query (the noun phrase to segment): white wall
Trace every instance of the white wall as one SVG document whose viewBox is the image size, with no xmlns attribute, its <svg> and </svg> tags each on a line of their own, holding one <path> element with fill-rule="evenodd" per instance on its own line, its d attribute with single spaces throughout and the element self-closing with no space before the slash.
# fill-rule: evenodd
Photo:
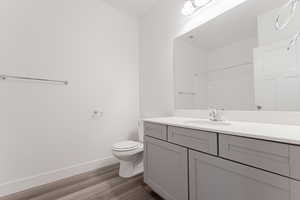
<svg viewBox="0 0 300 200">
<path fill-rule="evenodd" d="M 137 121 L 139 116 L 138 57 L 138 25 L 136 20 L 116 10 L 99 0 L 2 0 L 0 4 L 0 36 L 1 40 L 0 51 L 0 73 L 16 75 L 68 80 L 69 86 L 17 81 L 0 81 L 0 119 L 1 123 L 0 140 L 0 196 L 12 192 L 59 178 L 94 168 L 113 162 L 110 145 L 119 140 L 136 137 Z M 94 108 L 104 111 L 103 117 L 96 120 L 91 119 Z"/>
<path fill-rule="evenodd" d="M 192 17 L 185 17 L 181 15 L 180 11 L 184 2 L 181 0 L 165 0 L 160 2 L 158 6 L 150 13 L 141 20 L 140 51 L 140 63 L 141 67 L 140 76 L 141 113 L 143 117 L 164 116 L 175 114 L 175 115 L 201 117 L 207 117 L 207 111 L 195 110 L 175 110 L 174 99 L 173 68 L 173 41 L 176 37 L 181 35 L 217 16 L 229 9 L 245 1 L 243 0 L 217 0 L 214 5 L 202 11 L 198 14 Z M 224 118 L 231 120 L 253 121 L 275 123 L 300 124 L 300 112 L 264 112 L 252 111 L 248 112 L 240 111 L 227 111 Z"/>
</svg>

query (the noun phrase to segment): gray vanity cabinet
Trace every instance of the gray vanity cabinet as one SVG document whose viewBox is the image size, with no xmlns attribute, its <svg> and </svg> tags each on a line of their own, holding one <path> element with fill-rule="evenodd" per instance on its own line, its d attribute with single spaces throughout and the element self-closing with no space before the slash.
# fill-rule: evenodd
<svg viewBox="0 0 300 200">
<path fill-rule="evenodd" d="M 189 156 L 189 160 L 190 200 L 296 200 L 300 188 L 298 183 L 290 179 L 271 173 L 266 172 L 261 170 L 236 163 L 216 157 L 194 151 L 190 151 Z"/>
<path fill-rule="evenodd" d="M 188 152 L 187 148 L 181 147 L 177 145 L 171 144 L 167 142 L 146 136 L 144 140 L 145 157 L 144 162 L 145 171 L 144 174 L 144 181 L 156 192 L 161 195 L 164 199 L 169 200 L 188 200 L 188 156 L 187 158 Z"/>
<path fill-rule="evenodd" d="M 151 188 L 166 200 L 300 200 L 300 146 L 256 139 L 241 137 L 185 128 L 170 126 L 166 126 L 158 124 L 146 123 L 144 144 L 145 154 L 144 165 L 145 169 L 144 174 L 144 180 Z"/>
<path fill-rule="evenodd" d="M 278 143 L 252 139 L 227 135 L 219 134 L 220 154 L 221 157 L 236 161 L 242 163 L 269 171 L 288 176 L 290 175 L 290 166 L 289 145 L 285 144 Z"/>
<path fill-rule="evenodd" d="M 165 140 L 167 139 L 167 127 L 168 126 L 159 124 L 151 123 L 144 123 L 144 133 L 145 135 L 160 139 Z"/>
<path fill-rule="evenodd" d="M 265 170 L 293 178 L 294 179 L 300 180 L 300 147 L 292 145 L 280 143 L 273 142 L 240 137 L 220 134 L 219 137 L 219 153 L 221 157 L 235 161 Z"/>
<path fill-rule="evenodd" d="M 291 145 L 289 146 L 290 160 L 290 176 L 298 180 L 300 180 L 300 147 L 298 146 Z M 300 194 L 300 190 L 299 193 Z M 300 195 L 298 196 L 300 197 Z"/>
<path fill-rule="evenodd" d="M 218 150 L 218 146 L 217 141 L 218 141 L 217 137 L 217 133 L 203 131 L 190 129 L 175 127 L 169 126 L 168 129 L 168 141 L 177 144 L 193 149 L 203 152 L 215 155 L 217 155 Z"/>
</svg>

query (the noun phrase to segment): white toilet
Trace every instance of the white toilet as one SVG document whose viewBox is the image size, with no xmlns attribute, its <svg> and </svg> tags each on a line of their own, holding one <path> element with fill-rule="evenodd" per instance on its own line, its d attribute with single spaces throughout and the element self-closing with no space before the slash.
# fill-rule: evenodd
<svg viewBox="0 0 300 200">
<path fill-rule="evenodd" d="M 115 157 L 119 159 L 120 163 L 120 165 L 119 176 L 122 177 L 127 178 L 132 177 L 141 173 L 144 171 L 143 162 L 143 150 L 144 152 L 143 143 L 143 129 L 140 124 L 139 126 L 139 142 L 135 141 L 125 141 L 119 142 L 113 145 L 112 148 L 112 152 Z"/>
</svg>

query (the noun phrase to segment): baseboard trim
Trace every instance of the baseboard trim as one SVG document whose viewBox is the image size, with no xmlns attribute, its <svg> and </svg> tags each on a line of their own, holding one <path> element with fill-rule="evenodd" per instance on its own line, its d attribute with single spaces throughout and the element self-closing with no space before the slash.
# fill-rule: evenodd
<svg viewBox="0 0 300 200">
<path fill-rule="evenodd" d="M 29 177 L 24 178 L 2 184 L 0 184 L 0 197 L 8 195 L 35 187 L 53 182 L 62 179 L 83 173 L 104 167 L 115 164 L 119 163 L 118 162 L 114 157 L 108 157 L 106 158 L 82 163 L 68 167 L 48 172 Z"/>
</svg>

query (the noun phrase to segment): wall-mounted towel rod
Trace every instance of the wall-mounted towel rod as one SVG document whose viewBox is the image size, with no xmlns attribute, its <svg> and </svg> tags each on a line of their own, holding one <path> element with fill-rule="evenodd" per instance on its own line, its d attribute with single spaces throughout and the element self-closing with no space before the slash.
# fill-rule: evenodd
<svg viewBox="0 0 300 200">
<path fill-rule="evenodd" d="M 196 95 L 196 93 L 192 92 L 178 92 L 179 95 Z"/>
<path fill-rule="evenodd" d="M 208 72 L 214 72 L 226 70 L 233 69 L 231 68 L 244 67 L 249 65 L 253 65 L 253 62 L 245 62 L 243 63 L 242 63 L 234 65 L 227 66 L 223 67 L 219 67 L 211 70 L 208 70 Z"/>
<path fill-rule="evenodd" d="M 38 78 L 28 77 L 18 76 L 8 75 L 2 74 L 1 76 L 0 74 L 0 79 L 4 80 L 11 79 L 18 79 L 22 80 L 37 81 L 45 82 L 60 83 L 66 85 L 68 85 L 68 81 L 54 80 L 48 79 Z"/>
</svg>

